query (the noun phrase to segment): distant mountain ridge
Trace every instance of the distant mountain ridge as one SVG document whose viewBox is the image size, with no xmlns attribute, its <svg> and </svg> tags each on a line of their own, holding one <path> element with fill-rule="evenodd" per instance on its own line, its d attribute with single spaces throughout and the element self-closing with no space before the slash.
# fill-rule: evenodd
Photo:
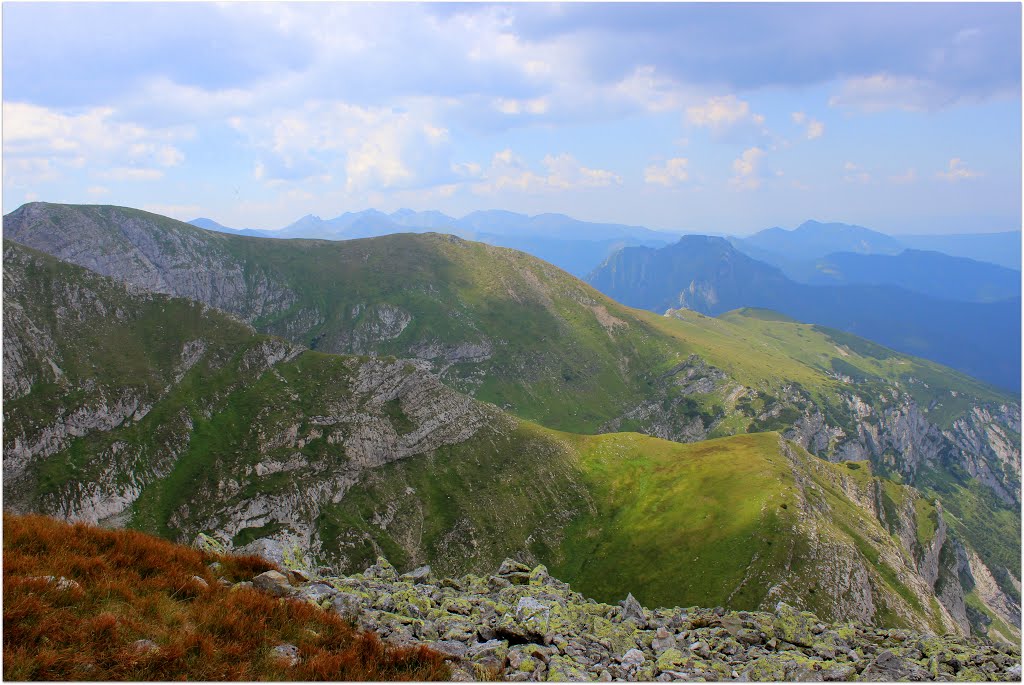
<svg viewBox="0 0 1024 685">
<path fill-rule="evenodd" d="M 309 214 L 279 230 L 233 229 L 207 218 L 194 219 L 190 223 L 205 229 L 241 235 L 278 238 L 308 238 L 338 240 L 380 236 L 393 233 L 437 231 L 494 245 L 519 249 L 554 264 L 579 277 L 584 277 L 618 249 L 633 246 L 661 247 L 692 231 L 655 231 L 641 226 L 581 221 L 565 215 L 549 213 L 532 216 L 503 210 L 476 211 L 458 219 L 436 210 L 418 211 L 404 208 L 388 214 L 375 209 L 344 213 L 329 220 Z M 1020 233 L 979 234 L 975 236 L 908 236 L 897 238 L 865 227 L 841 223 L 809 220 L 792 230 L 775 227 L 763 230 L 746 238 L 734 237 L 728 238 L 738 250 L 758 260 L 780 267 L 790 278 L 802 282 L 810 282 L 816 260 L 835 253 L 848 252 L 867 255 L 896 255 L 908 247 L 941 252 L 950 256 L 967 258 L 1020 270 Z"/>
<path fill-rule="evenodd" d="M 560 214 L 544 214 L 532 216 L 500 210 L 475 211 L 458 220 L 439 211 L 415 211 L 403 208 L 388 215 L 373 208 L 358 212 L 347 212 L 330 219 L 307 215 L 279 230 L 232 229 L 206 218 L 193 219 L 190 223 L 201 228 L 230 234 L 287 239 L 292 238 L 340 240 L 374 237 L 405 232 L 441 232 L 498 246 L 519 249 L 551 263 L 577 276 L 583 276 L 617 249 L 630 245 L 662 246 L 677 238 L 678 234 L 655 231 L 638 226 L 585 222 Z"/>
<path fill-rule="evenodd" d="M 776 227 L 763 230 L 746 238 L 737 239 L 738 245 L 781 254 L 794 261 L 811 259 L 835 252 L 852 252 L 866 254 L 895 254 L 904 249 L 899 240 L 891 236 L 860 226 L 835 222 L 827 223 L 810 220 L 791 230 Z"/>
<path fill-rule="evenodd" d="M 808 323 L 817 323 L 860 335 L 907 353 L 929 358 L 1005 388 L 1020 389 L 1021 340 L 1020 295 L 992 303 L 967 303 L 934 298 L 891 285 L 804 285 L 787 278 L 779 269 L 756 260 L 738 251 L 725 239 L 702 236 L 685 236 L 678 243 L 662 248 L 631 247 L 616 253 L 589 276 L 588 281 L 603 293 L 627 305 L 658 312 L 682 307 L 713 316 L 742 307 L 759 307 L 774 310 Z"/>
<path fill-rule="evenodd" d="M 953 257 L 940 252 L 911 249 L 907 249 L 897 255 L 857 254 L 846 252 L 835 253 L 813 261 L 813 267 L 798 281 L 818 285 L 853 284 L 892 285 L 942 299 L 979 302 L 992 302 L 1021 296 L 1021 271 L 963 257 Z"/>
</svg>

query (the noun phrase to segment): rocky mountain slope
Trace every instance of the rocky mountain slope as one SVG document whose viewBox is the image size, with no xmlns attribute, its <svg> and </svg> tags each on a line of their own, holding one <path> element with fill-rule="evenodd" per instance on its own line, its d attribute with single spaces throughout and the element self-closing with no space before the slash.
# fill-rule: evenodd
<svg viewBox="0 0 1024 685">
<path fill-rule="evenodd" d="M 813 453 L 831 460 L 868 459 L 874 471 L 919 486 L 931 503 L 940 498 L 948 526 L 965 548 L 953 555 L 961 576 L 992 581 L 964 581 L 968 617 L 979 631 L 995 621 L 1019 622 L 1020 401 L 941 366 L 895 353 L 853 336 L 751 312 L 713 320 L 688 311 L 665 317 L 624 307 L 557 269 L 523 254 L 433 234 L 345 242 L 273 241 L 216 234 L 133 209 L 33 204 L 5 217 L 5 233 L 67 259 L 146 288 L 199 299 L 232 312 L 264 332 L 282 335 L 317 350 L 412 357 L 411 368 L 433 372 L 450 388 L 496 404 L 516 415 L 517 426 L 532 435 L 545 431 L 524 418 L 549 428 L 586 433 L 630 430 L 684 442 L 774 429 Z M 204 419 L 210 444 L 257 415 L 232 412 L 213 427 Z M 261 537 L 267 516 L 240 539 Z M 164 512 L 163 495 L 149 509 Z M 508 511 L 531 499 L 524 495 Z M 248 398 L 240 406 L 259 406 Z"/>
<path fill-rule="evenodd" d="M 307 601 L 347 617 L 398 645 L 425 645 L 448 656 L 453 666 L 453 680 L 473 680 L 488 674 L 511 682 L 570 681 L 908 681 L 1012 681 L 1020 679 L 1020 651 L 1017 645 L 875 627 L 856 622 L 827 622 L 780 601 L 771 611 L 748 612 L 694 607 L 647 609 L 631 595 L 616 605 L 594 602 L 551 575 L 543 565 L 533 568 L 509 559 L 488 577 L 436 578 L 428 565 L 401 576 L 387 560 L 380 559 L 363 572 L 348 577 L 318 577 L 312 574 L 268 572 L 254 578 L 251 584 L 281 597 Z"/>
<path fill-rule="evenodd" d="M 480 572 L 509 555 L 548 565 L 592 595 L 610 601 L 632 590 L 645 601 L 680 604 L 701 601 L 754 609 L 785 600 L 816 609 L 822 616 L 966 633 L 972 624 L 958 559 L 975 553 L 952 535 L 940 505 L 909 488 L 872 475 L 868 463 L 828 463 L 770 431 L 686 445 L 635 434 L 576 435 L 548 430 L 442 386 L 418 361 L 329 355 L 256 334 L 246 325 L 198 303 L 132 288 L 14 244 L 4 244 L 5 325 L 4 494 L 7 508 L 138 528 L 180 540 L 208 534 L 226 547 L 277 554 L 281 561 L 303 557 L 353 570 L 382 552 L 404 565 L 432 564 L 444 573 Z M 1013 634 L 1010 599 L 1000 620 L 991 634 Z"/>
</svg>

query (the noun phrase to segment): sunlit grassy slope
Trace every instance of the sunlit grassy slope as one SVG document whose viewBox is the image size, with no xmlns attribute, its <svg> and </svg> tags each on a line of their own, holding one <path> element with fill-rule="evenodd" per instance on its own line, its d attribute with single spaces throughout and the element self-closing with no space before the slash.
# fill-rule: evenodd
<svg viewBox="0 0 1024 685">
<path fill-rule="evenodd" d="M 844 478 L 869 492 L 876 482 L 867 465 L 828 464 L 783 441 L 777 433 L 750 434 L 685 445 L 636 434 L 577 436 L 521 424 L 511 436 L 481 435 L 482 441 L 395 463 L 369 474 L 323 520 L 330 531 L 347 531 L 338 539 L 355 568 L 371 558 L 378 546 L 400 565 L 412 565 L 428 558 L 445 572 L 456 573 L 470 569 L 487 569 L 511 549 L 525 549 L 583 593 L 603 601 L 617 601 L 630 591 L 644 603 L 656 605 L 715 605 L 750 608 L 771 604 L 773 587 L 784 583 L 787 595 L 830 616 L 847 610 L 835 596 L 852 590 L 835 588 L 834 553 L 866 568 L 879 620 L 892 625 L 915 624 L 943 629 L 943 620 L 921 591 L 908 588 L 907 573 L 893 538 L 871 514 L 843 493 Z M 912 489 L 889 483 L 904 498 L 917 498 Z M 934 506 L 921 500 L 922 516 L 934 515 Z M 814 483 L 810 492 L 799 484 Z"/>
</svg>

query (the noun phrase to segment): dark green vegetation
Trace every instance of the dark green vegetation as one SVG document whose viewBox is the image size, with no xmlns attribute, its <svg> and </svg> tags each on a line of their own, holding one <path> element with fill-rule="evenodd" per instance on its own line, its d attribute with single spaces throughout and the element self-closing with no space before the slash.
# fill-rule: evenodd
<svg viewBox="0 0 1024 685">
<path fill-rule="evenodd" d="M 627 583 L 643 558 L 663 559 L 675 586 L 694 602 L 771 602 L 770 588 L 808 604 L 839 594 L 833 615 L 857 615 L 870 591 L 879 621 L 938 623 L 930 577 L 956 578 L 927 554 L 929 526 L 941 538 L 936 496 L 956 518 L 940 547 L 964 544 L 979 554 L 1012 600 L 1019 568 L 999 538 L 1019 528 L 1019 406 L 1014 398 L 968 377 L 838 331 L 800 324 L 773 313 L 748 309 L 715 320 L 690 311 L 667 317 L 619 305 L 556 268 L 521 253 L 430 233 L 345 242 L 275 241 L 215 234 L 136 210 L 31 205 L 6 219 L 4 231 L 123 280 L 214 304 L 314 351 L 255 334 L 236 321 L 196 305 L 140 292 L 102 294 L 111 282 L 9 245 L 5 254 L 5 334 L 6 357 L 31 360 L 4 385 L 16 411 L 5 420 L 5 486 L 24 495 L 22 507 L 125 523 L 185 540 L 202 530 L 238 544 L 292 533 L 309 552 L 351 568 L 383 551 L 400 565 L 428 561 L 446 572 L 489 567 L 515 552 L 543 561 L 591 591 L 663 595 L 666 581 L 651 577 Z M 737 470 L 734 461 L 767 473 L 784 462 L 794 484 L 818 484 L 753 520 L 743 502 L 773 490 L 737 475 L 736 488 L 703 501 L 717 537 L 673 509 L 699 503 L 689 479 L 701 483 L 700 463 Z M 88 361 L 68 376 L 66 359 L 118 359 L 120 345 L 139 346 L 153 380 L 149 389 L 94 383 Z M 191 307 L 196 315 L 164 333 L 166 347 L 102 338 L 77 346 L 84 329 L 117 326 L 130 339 L 138 321 Z M 741 435 L 710 451 L 637 435 L 579 436 L 584 433 L 635 431 L 686 442 L 773 430 L 831 460 L 868 460 L 858 469 L 831 466 L 772 436 L 767 445 Z M 853 559 L 860 590 L 846 596 L 806 569 L 837 559 Z M 664 546 L 662 520 L 686 523 L 692 538 Z M 887 480 L 920 486 L 926 494 L 880 499 Z M 686 545 L 705 536 L 739 552 L 728 559 Z M 784 542 L 754 546 L 749 530 L 776 531 Z M 794 511 L 822 517 L 813 530 L 791 525 Z M 51 279 L 19 276 L 19 259 Z M 647 493 L 644 503 L 623 499 L 632 487 Z M 718 570 L 702 580 L 697 556 Z M 447 388 L 416 366 L 437 371 Z M 616 558 L 590 568 L 583 559 Z M 340 358 L 331 352 L 378 355 Z M 729 486 L 712 478 L 705 489 Z M 855 497 L 848 488 L 866 478 Z"/>
<path fill-rule="evenodd" d="M 828 326 L 871 339 L 902 352 L 930 359 L 1002 388 L 1019 391 L 1021 335 L 1019 276 L 1017 291 L 997 301 L 979 303 L 945 299 L 910 291 L 886 281 L 827 286 L 798 283 L 786 277 L 779 269 L 746 256 L 722 239 L 688 235 L 675 244 L 659 249 L 636 247 L 621 250 L 590 275 L 589 282 L 604 293 L 625 304 L 658 312 L 683 306 L 712 316 L 745 306 L 772 309 L 802 321 Z"/>
</svg>

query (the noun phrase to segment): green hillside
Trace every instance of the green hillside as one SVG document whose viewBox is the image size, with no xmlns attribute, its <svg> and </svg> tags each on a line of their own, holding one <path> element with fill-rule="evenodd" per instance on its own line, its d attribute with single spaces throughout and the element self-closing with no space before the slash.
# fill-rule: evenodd
<svg viewBox="0 0 1024 685">
<path fill-rule="evenodd" d="M 232 502 L 219 518 L 210 511 L 205 530 L 220 527 L 239 543 L 275 533 L 268 511 L 306 504 L 304 492 L 288 490 L 253 514 L 246 503 L 255 488 L 233 474 L 258 468 L 263 480 L 290 483 L 296 469 L 306 469 L 321 491 L 344 490 L 371 471 L 313 468 L 353 436 L 368 448 L 374 468 L 398 454 L 434 459 L 464 449 L 465 434 L 419 442 L 415 427 L 426 425 L 428 408 L 471 396 L 509 413 L 501 420 L 579 435 L 634 432 L 681 442 L 773 431 L 832 461 L 869 461 L 875 474 L 920 487 L 930 500 L 941 499 L 956 537 L 977 551 L 1010 601 L 1019 601 L 1020 412 L 1018 399 L 938 365 L 893 352 L 866 340 L 751 309 L 714 319 L 684 310 L 667 317 L 621 306 L 568 274 L 526 254 L 438 234 L 402 235 L 342 242 L 260 239 L 212 233 L 167 218 L 124 208 L 32 204 L 5 217 L 5 235 L 144 288 L 185 296 L 227 310 L 258 329 L 313 348 L 286 363 L 248 364 L 243 347 L 269 344 L 286 356 L 300 353 L 281 342 L 245 342 L 215 355 L 207 342 L 198 362 L 174 383 L 188 341 L 217 340 L 226 333 L 169 332 L 179 351 L 160 358 L 160 380 L 148 395 L 137 390 L 117 407 L 149 407 L 149 414 L 113 424 L 128 437 L 89 433 L 68 443 L 70 459 L 30 460 L 52 511 L 66 511 L 67 502 L 95 499 L 94 487 L 135 503 L 131 510 L 101 503 L 99 511 L 156 531 L 178 519 L 197 522 L 196 510 L 176 493 Z M 59 398 L 95 398 L 97 384 L 59 385 L 40 356 L 40 384 L 12 406 L 15 431 L 5 431 L 5 444 L 30 453 L 53 443 L 31 417 L 72 417 Z M 542 544 L 592 504 L 590 490 L 576 479 L 548 501 L 527 496 L 509 505 L 512 513 L 564 498 L 567 507 L 530 544 Z M 339 535 L 313 533 L 358 529 L 354 513 L 323 502 L 314 506 L 301 535 L 330 542 Z M 361 387 L 366 377 L 383 374 L 395 384 L 408 367 L 411 410 L 396 391 L 333 395 L 336 385 L 317 385 L 327 377 Z M 370 535 L 337 545 L 338 559 L 357 558 L 399 543 Z M 291 405 L 303 405 L 321 417 L 325 400 L 335 403 L 329 430 L 294 413 Z M 153 476 L 143 480 L 113 474 L 128 460 Z M 166 460 L 180 459 L 182 471 L 160 486 Z M 339 361 L 328 353 L 370 355 L 376 362 Z M 32 327 L 12 327 L 31 349 Z M 169 425 L 189 438 L 170 438 L 157 427 Z M 249 435 L 250 425 L 273 420 L 260 435 Z M 105 411 L 124 398 L 98 396 Z M 19 459 L 5 460 L 5 469 L 19 476 Z M 193 304 L 180 304 L 206 317 L 219 316 Z M 565 436 L 537 451 L 539 456 L 570 439 Z M 431 370 L 446 386 L 439 385 L 416 369 Z M 117 322 L 107 314 L 96 334 Z M 94 354 L 86 347 L 66 352 L 69 356 Z M 370 438 L 386 424 L 386 441 Z M 173 455 L 155 455 L 170 443 Z M 220 476 L 208 463 L 224 464 Z M 53 318 L 44 308 L 37 320 Z"/>
<path fill-rule="evenodd" d="M 323 354 L 249 332 L 243 324 L 189 301 L 127 290 L 113 281 L 15 245 L 5 244 L 5 353 L 27 361 L 4 381 L 29 388 L 5 406 L 5 500 L 11 509 L 104 520 L 187 542 L 203 531 L 237 547 L 267 536 L 296 543 L 294 553 L 348 570 L 362 568 L 382 552 L 402 569 L 428 562 L 445 575 L 483 572 L 510 555 L 545 564 L 590 595 L 613 601 L 632 591 L 645 602 L 681 605 L 714 603 L 740 608 L 766 607 L 781 599 L 816 608 L 824 616 L 953 629 L 913 564 L 914 555 L 840 484 L 850 467 L 825 463 L 770 432 L 686 445 L 635 434 L 583 436 L 553 431 L 458 394 L 403 360 Z M 857 571 L 859 594 L 846 602 L 824 602 L 838 593 L 836 557 Z M 122 350 L 132 351 L 132 373 L 111 372 Z M 152 338 L 148 322 L 170 314 L 176 323 Z M 921 525 L 915 509 L 896 524 L 915 531 Z M 56 392 L 35 392 L 53 385 L 66 394 L 60 406 L 53 405 Z M 43 444 L 32 456 L 20 457 L 21 445 Z M 89 335 L 109 327 L 120 335 Z"/>
</svg>

